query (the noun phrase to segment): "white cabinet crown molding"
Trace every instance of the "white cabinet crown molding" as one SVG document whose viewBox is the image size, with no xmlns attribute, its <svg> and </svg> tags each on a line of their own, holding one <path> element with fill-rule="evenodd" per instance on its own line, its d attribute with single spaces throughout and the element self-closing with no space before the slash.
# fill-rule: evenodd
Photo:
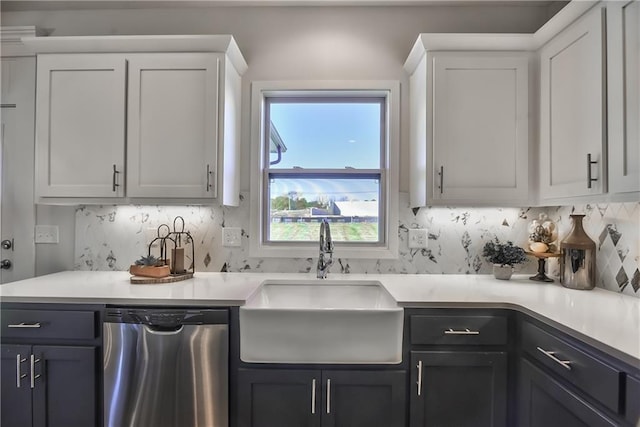
<svg viewBox="0 0 640 427">
<path fill-rule="evenodd" d="M 125 36 L 71 36 L 49 37 L 22 37 L 22 42 L 33 54 L 50 53 L 113 53 L 186 52 L 210 52 L 225 53 L 229 60 L 240 75 L 244 74 L 248 66 L 233 36 L 229 35 L 153 35 L 133 36 L 127 35 Z"/>
<path fill-rule="evenodd" d="M 539 29 L 534 33 L 530 34 L 508 33 L 424 33 L 419 35 L 410 52 L 404 66 L 406 72 L 410 74 L 414 72 L 422 57 L 429 51 L 536 51 L 561 31 L 584 14 L 600 1 L 589 0 L 581 1 L 574 0 L 568 4 Z"/>
<path fill-rule="evenodd" d="M 4 57 L 27 56 L 34 56 L 34 53 L 30 50 L 26 48 L 22 41 L 22 37 L 34 37 L 38 35 L 44 35 L 44 32 L 40 29 L 34 26 L 4 26 L 0 28 L 1 56 Z"/>
<path fill-rule="evenodd" d="M 419 35 L 404 65 L 405 71 L 410 74 L 414 72 L 420 61 L 427 52 L 440 51 L 531 51 L 536 49 L 536 45 L 532 34 L 520 34 L 506 33 L 502 34 L 490 33 L 424 33 Z"/>
<path fill-rule="evenodd" d="M 596 0 L 573 0 L 564 7 L 533 34 L 536 45 L 536 50 L 548 42 L 559 33 L 579 18 L 600 1 Z"/>
</svg>

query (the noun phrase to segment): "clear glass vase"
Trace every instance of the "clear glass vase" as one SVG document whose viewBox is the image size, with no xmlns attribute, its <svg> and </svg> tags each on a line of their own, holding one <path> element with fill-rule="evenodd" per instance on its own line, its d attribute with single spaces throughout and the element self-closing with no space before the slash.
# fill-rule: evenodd
<svg viewBox="0 0 640 427">
<path fill-rule="evenodd" d="M 587 290 L 595 288 L 596 278 L 596 244 L 586 233 L 583 227 L 583 222 L 584 214 L 572 214 L 573 228 L 569 234 L 560 244 L 560 283 L 567 288 Z"/>
</svg>

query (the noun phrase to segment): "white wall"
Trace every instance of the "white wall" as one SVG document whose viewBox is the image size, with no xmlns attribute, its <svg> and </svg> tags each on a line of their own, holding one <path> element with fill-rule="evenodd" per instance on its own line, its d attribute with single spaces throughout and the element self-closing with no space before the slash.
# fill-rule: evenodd
<svg viewBox="0 0 640 427">
<path fill-rule="evenodd" d="M 543 6 L 516 6 L 512 5 L 472 6 L 349 7 L 345 6 L 321 7 L 201 7 L 162 9 L 140 9 L 12 11 L 6 10 L 21 3 L 3 2 L 2 25 L 35 25 L 49 31 L 55 36 L 88 35 L 157 34 L 232 34 L 236 39 L 249 65 L 249 70 L 243 77 L 243 164 L 241 190 L 249 191 L 249 87 L 252 80 L 315 79 L 388 79 L 401 81 L 401 132 L 400 155 L 402 165 L 408 163 L 408 79 L 402 66 L 419 32 L 500 32 L 531 33 L 538 29 L 556 9 Z M 408 191 L 408 168 L 401 168 L 399 191 Z"/>
<path fill-rule="evenodd" d="M 35 271 L 36 276 L 47 274 L 60 271 L 73 269 L 74 265 L 75 231 L 75 214 L 76 208 L 73 206 L 56 206 L 38 205 L 36 208 L 36 224 L 45 225 L 54 225 L 58 227 L 59 237 L 59 242 L 56 244 L 36 244 Z"/>
</svg>

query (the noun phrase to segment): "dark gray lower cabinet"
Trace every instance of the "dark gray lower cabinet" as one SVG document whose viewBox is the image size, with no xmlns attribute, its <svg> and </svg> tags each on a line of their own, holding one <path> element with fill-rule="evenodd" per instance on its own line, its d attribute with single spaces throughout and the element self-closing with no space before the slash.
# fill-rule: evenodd
<svg viewBox="0 0 640 427">
<path fill-rule="evenodd" d="M 35 427 L 87 427 L 96 425 L 97 416 L 96 397 L 96 348 L 82 346 L 24 345 L 2 344 L 1 376 L 0 424 L 4 426 Z"/>
<path fill-rule="evenodd" d="M 323 371 L 323 427 L 366 427 L 377 426 L 400 427 L 405 427 L 406 399 L 406 375 L 404 371 Z"/>
<path fill-rule="evenodd" d="M 369 427 L 374 426 L 397 427 L 405 427 L 405 400 L 406 376 L 404 371 L 324 370 L 300 370 L 240 369 L 238 376 L 238 427 Z"/>
<path fill-rule="evenodd" d="M 535 366 L 525 359 L 520 359 L 518 421 L 518 427 L 547 427 L 551 426 L 574 427 L 610 427 L 618 425 L 555 379 Z"/>
<path fill-rule="evenodd" d="M 627 376 L 626 381 L 626 420 L 633 425 L 640 426 L 640 379 L 629 376 Z"/>
<path fill-rule="evenodd" d="M 0 425 L 5 426 L 31 426 L 33 418 L 32 401 L 32 391 L 30 387 L 30 364 L 29 360 L 31 352 L 31 346 L 25 345 L 6 345 L 2 344 L 1 350 L 0 375 L 1 373 Z"/>
<path fill-rule="evenodd" d="M 412 351 L 411 356 L 411 368 L 410 427 L 503 427 L 507 425 L 507 352 L 447 351 Z"/>
<path fill-rule="evenodd" d="M 272 426 L 289 427 L 320 427 L 320 394 L 316 389 L 321 380 L 320 371 L 296 370 L 276 370 L 240 369 L 238 375 L 238 392 L 239 396 L 238 421 L 238 427 L 268 427 Z"/>
</svg>

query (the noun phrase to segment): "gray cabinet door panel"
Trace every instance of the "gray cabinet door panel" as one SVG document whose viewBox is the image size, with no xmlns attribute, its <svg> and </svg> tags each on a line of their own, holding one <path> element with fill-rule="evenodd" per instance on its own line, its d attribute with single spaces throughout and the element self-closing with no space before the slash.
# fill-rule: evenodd
<svg viewBox="0 0 640 427">
<path fill-rule="evenodd" d="M 31 393 L 29 373 L 29 356 L 31 353 L 31 347 L 27 345 L 7 345 L 3 344 L 1 348 L 1 361 L 0 365 L 1 383 L 0 416 L 0 425 L 5 426 L 31 426 L 32 422 L 32 416 Z"/>
<path fill-rule="evenodd" d="M 519 380 L 518 427 L 545 427 L 552 426 L 575 427 L 610 427 L 618 425 L 560 383 L 534 366 L 526 360 L 521 359 Z"/>
<path fill-rule="evenodd" d="M 503 352 L 479 352 L 426 351 L 411 353 L 411 386 L 410 427 L 442 426 L 461 427 L 505 427 L 507 416 L 507 354 Z"/>
<path fill-rule="evenodd" d="M 35 381 L 35 386 L 33 390 L 34 427 L 46 427 L 93 426 L 97 425 L 96 389 L 96 347 L 66 346 L 33 346 L 33 353 L 36 359 L 41 359 L 35 365 L 35 376 L 40 375 Z"/>
<path fill-rule="evenodd" d="M 401 427 L 405 426 L 405 398 L 406 376 L 404 371 L 323 371 L 323 415 L 323 427 L 368 427 L 372 426 Z"/>
<path fill-rule="evenodd" d="M 320 387 L 321 371 L 293 370 L 273 370 L 241 369 L 238 374 L 238 427 L 319 427 L 321 410 L 320 405 Z M 316 392 L 312 391 L 315 384 Z"/>
</svg>

